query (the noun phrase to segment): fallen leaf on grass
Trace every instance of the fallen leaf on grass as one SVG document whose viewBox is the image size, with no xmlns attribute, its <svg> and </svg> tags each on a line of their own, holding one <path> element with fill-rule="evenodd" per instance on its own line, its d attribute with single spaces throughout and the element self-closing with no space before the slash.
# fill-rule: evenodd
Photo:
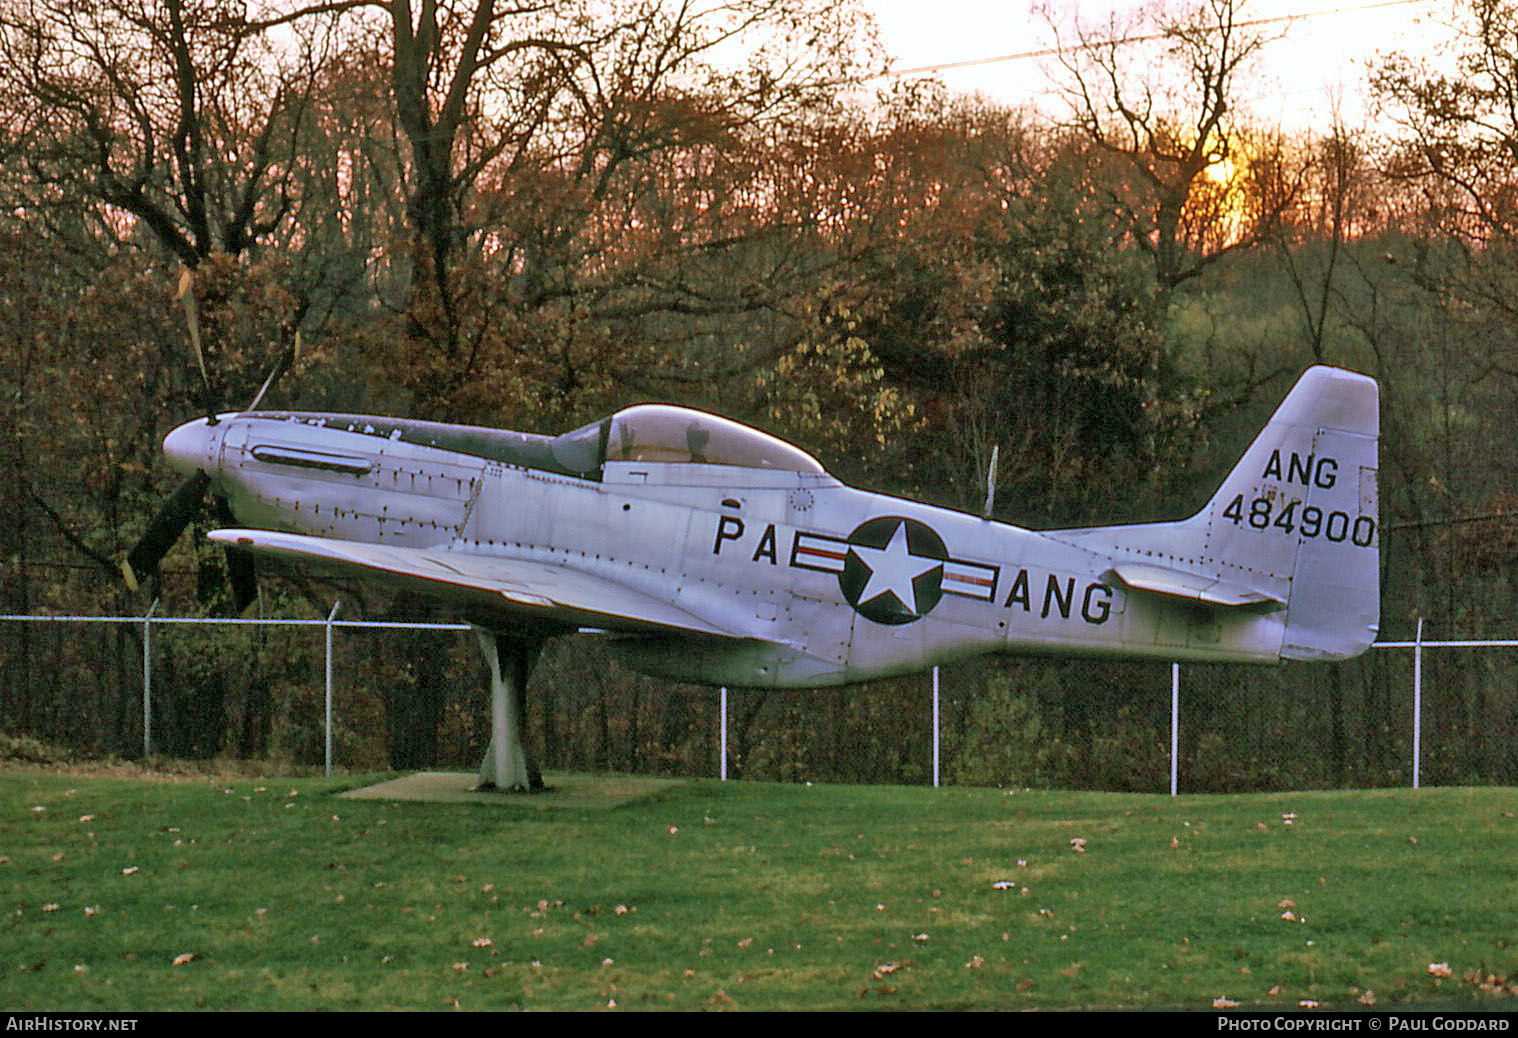
<svg viewBox="0 0 1518 1038">
<path fill-rule="evenodd" d="M 196 957 L 194 953 L 181 953 L 172 959 L 172 965 L 176 967 L 186 965 L 193 961 Z"/>
<path fill-rule="evenodd" d="M 1467 983 L 1488 994 L 1499 996 L 1518 993 L 1518 983 L 1510 983 L 1508 977 L 1480 967 L 1474 967 L 1464 971 L 1463 978 Z"/>
</svg>

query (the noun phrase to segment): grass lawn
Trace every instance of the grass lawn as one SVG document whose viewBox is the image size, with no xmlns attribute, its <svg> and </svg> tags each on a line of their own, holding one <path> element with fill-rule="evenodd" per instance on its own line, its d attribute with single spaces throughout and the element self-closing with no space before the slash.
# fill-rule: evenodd
<svg viewBox="0 0 1518 1038">
<path fill-rule="evenodd" d="M 1221 997 L 1247 1008 L 1514 1008 L 1518 988 L 1518 791 L 1497 788 L 1186 797 L 672 781 L 638 796 L 619 781 L 601 805 L 584 777 L 560 779 L 577 792 L 484 804 L 340 799 L 361 780 L 86 775 L 0 770 L 0 1005 L 9 1011 L 215 1009 L 498 1009 L 1209 1008 Z"/>
</svg>

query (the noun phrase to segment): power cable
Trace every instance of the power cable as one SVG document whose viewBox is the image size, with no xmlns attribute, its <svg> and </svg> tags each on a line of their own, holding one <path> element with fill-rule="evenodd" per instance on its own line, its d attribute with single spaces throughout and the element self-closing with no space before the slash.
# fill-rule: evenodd
<svg viewBox="0 0 1518 1038">
<path fill-rule="evenodd" d="M 1099 47 L 1118 46 L 1164 39 L 1171 34 L 1164 32 L 1158 32 L 1083 43 L 1069 48 L 1054 47 L 977 59 L 969 59 L 903 69 L 889 69 L 872 78 L 900 77 L 933 73 L 994 64 L 1056 56 L 1068 50 L 1087 50 Z M 1416 4 L 1431 4 L 1436 0 L 1382 0 L 1376 3 L 1250 20 L 1234 23 L 1233 28 L 1245 28 L 1345 14 L 1351 14 L 1386 8 Z"/>
</svg>

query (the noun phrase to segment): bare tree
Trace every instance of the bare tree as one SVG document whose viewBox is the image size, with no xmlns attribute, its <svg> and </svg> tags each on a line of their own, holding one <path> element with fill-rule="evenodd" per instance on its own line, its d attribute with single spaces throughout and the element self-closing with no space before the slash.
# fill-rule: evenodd
<svg viewBox="0 0 1518 1038">
<path fill-rule="evenodd" d="M 1456 38 L 1449 48 L 1454 52 L 1436 57 L 1394 55 L 1374 75 L 1373 84 L 1405 130 L 1405 145 L 1393 172 L 1435 180 L 1449 189 L 1442 199 L 1449 208 L 1450 229 L 1473 239 L 1512 238 L 1518 233 L 1518 5 L 1509 0 L 1465 0 L 1455 11 Z M 1445 72 L 1452 57 L 1456 71 Z"/>
<path fill-rule="evenodd" d="M 10 124 L 1 185 L 7 206 L 70 241 L 90 240 L 102 252 L 141 249 L 150 263 L 181 265 L 195 272 L 199 319 L 190 334 L 203 344 L 203 378 L 185 379 L 182 391 L 206 408 L 247 401 L 274 353 L 288 345 L 305 314 L 316 280 L 298 263 L 287 262 L 298 246 L 274 258 L 270 246 L 296 246 L 302 241 L 295 219 L 311 169 L 302 160 L 303 137 L 331 44 L 332 18 L 312 18 L 274 39 L 246 18 L 242 5 L 216 0 L 110 0 L 85 6 L 60 0 L 19 0 L 0 11 L 0 103 Z M 183 374 L 195 371 L 185 348 Z M 174 281 L 163 272 L 164 299 Z M 277 296 L 279 313 L 267 312 Z"/>
<path fill-rule="evenodd" d="M 741 135 L 761 135 L 833 107 L 841 85 L 857 79 L 872 54 L 870 26 L 854 0 L 681 0 L 618 0 L 614 2 L 525 0 L 338 0 L 271 11 L 259 24 L 270 30 L 322 13 L 342 13 L 345 40 L 356 41 L 387 69 L 395 125 L 406 146 L 402 172 L 408 232 L 405 253 L 392 258 L 407 266 L 405 298 L 390 301 L 404 313 L 409 366 L 423 372 L 408 383 L 420 404 L 443 416 L 462 413 L 458 395 L 482 374 L 481 359 L 501 345 L 499 329 L 579 294 L 587 275 L 627 258 L 604 250 L 605 229 L 621 220 L 634 229 L 646 229 L 636 208 L 676 172 L 686 184 L 714 148 L 729 148 Z M 686 234 L 681 245 L 701 249 L 711 239 Z M 493 264 L 493 289 L 476 274 Z M 705 305 L 687 292 L 683 304 Z"/>
<path fill-rule="evenodd" d="M 1289 279 L 1314 363 L 1344 362 L 1344 357 L 1330 358 L 1330 328 L 1341 316 L 1343 262 L 1351 245 L 1381 226 L 1381 203 L 1374 196 L 1377 179 L 1363 134 L 1349 129 L 1337 120 L 1328 135 L 1308 142 L 1307 174 L 1293 211 L 1277 223 L 1273 239 L 1280 261 Z"/>
<path fill-rule="evenodd" d="M 322 53 L 320 35 L 292 34 L 278 47 L 241 15 L 242 7 L 213 0 L 112 0 L 87 6 L 52 0 L 18 0 L 0 13 L 0 81 L 15 131 L 9 142 L 30 176 L 9 186 L 36 212 L 77 205 L 82 197 L 95 200 L 102 225 L 124 234 L 143 228 L 166 252 L 191 269 L 217 251 L 237 256 L 281 225 L 292 204 L 294 153 Z"/>
<path fill-rule="evenodd" d="M 1077 25 L 1073 41 L 1060 40 L 1061 87 L 1071 107 L 1070 125 L 1116 166 L 1100 186 L 1127 225 L 1133 240 L 1152 257 L 1159 290 L 1166 295 L 1225 254 L 1258 244 L 1276 217 L 1290 202 L 1295 186 L 1277 137 L 1257 134 L 1249 144 L 1234 110 L 1235 97 L 1253 62 L 1273 38 L 1240 16 L 1245 0 L 1204 0 L 1178 14 L 1144 12 L 1139 21 L 1124 24 L 1115 19 L 1099 30 Z M 1268 176 L 1262 180 L 1251 172 L 1257 163 Z M 1209 183 L 1209 171 L 1226 172 Z M 1243 174 L 1235 184 L 1233 170 Z"/>
</svg>

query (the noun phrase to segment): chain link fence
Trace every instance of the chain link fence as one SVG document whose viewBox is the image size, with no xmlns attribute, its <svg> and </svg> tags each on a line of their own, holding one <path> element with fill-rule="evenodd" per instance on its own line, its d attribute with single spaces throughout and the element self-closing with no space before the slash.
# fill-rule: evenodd
<svg viewBox="0 0 1518 1038">
<path fill-rule="evenodd" d="M 1157 792 L 1211 792 L 1428 785 L 1518 784 L 1518 641 L 1383 642 L 1355 662 L 1333 665 L 1186 665 L 988 658 L 942 668 L 937 697 L 928 674 L 843 689 L 728 692 L 670 684 L 625 671 L 595 639 L 558 639 L 547 648 L 534 674 L 528 731 L 540 760 L 549 768 L 804 781 L 961 784 Z M 363 770 L 428 767 L 474 770 L 489 739 L 489 698 L 484 666 L 466 625 L 348 620 L 231 620 L 168 617 L 0 617 L 0 727 L 13 741 L 28 738 L 84 756 L 266 759 L 296 765 Z"/>
</svg>

